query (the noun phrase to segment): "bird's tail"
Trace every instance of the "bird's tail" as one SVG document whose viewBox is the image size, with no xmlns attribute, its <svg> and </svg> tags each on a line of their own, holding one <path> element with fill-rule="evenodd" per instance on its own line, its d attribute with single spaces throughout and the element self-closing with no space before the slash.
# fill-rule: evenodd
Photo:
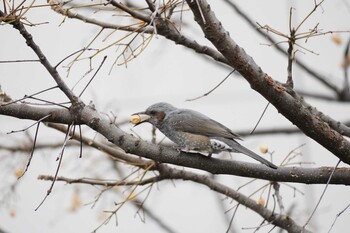
<svg viewBox="0 0 350 233">
<path fill-rule="evenodd" d="M 278 167 L 272 163 L 258 155 L 252 151 L 241 145 L 237 142 L 233 140 L 227 139 L 225 137 L 224 142 L 227 144 L 232 148 L 232 152 L 237 152 L 242 153 L 264 164 L 274 169 L 277 169 Z M 220 140 L 222 140 L 221 138 Z"/>
</svg>

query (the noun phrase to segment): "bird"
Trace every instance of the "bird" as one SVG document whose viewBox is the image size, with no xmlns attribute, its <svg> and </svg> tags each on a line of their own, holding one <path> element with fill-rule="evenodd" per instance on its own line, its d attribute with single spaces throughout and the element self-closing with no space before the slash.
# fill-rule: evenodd
<svg viewBox="0 0 350 233">
<path fill-rule="evenodd" d="M 240 136 L 222 124 L 197 111 L 177 108 L 170 104 L 164 102 L 160 102 L 150 106 L 144 111 L 132 114 L 137 117 L 130 121 L 133 122 L 136 126 L 146 122 L 150 123 L 162 132 L 168 138 L 179 146 L 185 151 L 196 151 L 200 153 L 208 153 L 209 158 L 214 153 L 216 154 L 225 151 L 238 153 L 242 153 L 274 169 L 278 168 L 276 165 L 263 158 L 247 148 L 238 143 L 236 140 L 242 140 Z"/>
</svg>

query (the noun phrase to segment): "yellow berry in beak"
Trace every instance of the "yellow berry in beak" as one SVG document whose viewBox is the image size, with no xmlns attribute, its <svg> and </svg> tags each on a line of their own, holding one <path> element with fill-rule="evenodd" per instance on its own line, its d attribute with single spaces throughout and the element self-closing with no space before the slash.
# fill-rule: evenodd
<svg viewBox="0 0 350 233">
<path fill-rule="evenodd" d="M 132 115 L 130 119 L 130 121 L 131 123 L 136 125 L 137 124 L 141 122 L 141 118 L 140 115 Z"/>
</svg>

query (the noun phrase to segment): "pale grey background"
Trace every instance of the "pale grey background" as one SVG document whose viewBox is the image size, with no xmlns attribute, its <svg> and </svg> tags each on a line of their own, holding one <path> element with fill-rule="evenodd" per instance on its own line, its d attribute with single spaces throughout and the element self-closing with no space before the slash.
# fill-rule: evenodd
<svg viewBox="0 0 350 233">
<path fill-rule="evenodd" d="M 178 106 L 198 110 L 235 130 L 252 130 L 267 102 L 257 93 L 251 90 L 247 82 L 234 75 L 208 97 L 192 102 L 184 101 L 200 95 L 211 89 L 227 75 L 229 71 L 180 46 L 160 37 L 154 38 L 149 46 L 138 58 L 124 66 L 115 67 L 109 76 L 108 71 L 115 55 L 114 49 L 108 51 L 109 61 L 83 96 L 85 104 L 92 100 L 100 111 L 107 113 L 113 111 L 120 121 L 127 119 L 130 114 L 144 109 L 152 103 L 166 101 Z M 51 195 L 38 211 L 34 211 L 46 193 L 50 183 L 36 180 L 39 174 L 54 174 L 58 150 L 36 151 L 28 172 L 18 183 L 15 195 L 4 197 L 0 210 L 0 227 L 9 232 L 91 232 L 103 219 L 102 211 L 114 209 L 113 203 L 122 200 L 121 194 L 107 194 L 93 210 L 90 205 L 82 206 L 75 214 L 68 211 L 74 189 L 79 188 L 82 203 L 87 204 L 98 194 L 98 189 L 90 186 L 68 185 L 57 182 Z M 188 182 L 163 182 L 154 187 L 146 203 L 151 209 L 177 232 L 226 232 L 227 224 L 220 201 L 228 208 L 234 205 L 202 186 Z M 68 19 L 59 27 L 63 17 L 49 10 L 37 9 L 27 15 L 33 23 L 47 21 L 51 24 L 27 28 L 52 63 L 56 63 L 68 54 L 85 46 L 99 29 L 76 20 Z M 221 1 L 210 1 L 212 8 L 235 41 L 273 78 L 282 82 L 286 80 L 287 59 L 270 47 L 261 44 L 267 42 L 258 35 Z M 256 152 L 261 144 L 275 151 L 274 160 L 277 165 L 293 149 L 304 143 L 302 161 L 316 161 L 315 166 L 336 165 L 337 159 L 310 139 L 300 135 L 275 135 L 277 136 L 248 137 L 243 144 Z M 53 81 L 40 64 L 30 63 L 0 64 L 0 85 L 12 98 L 16 99 L 54 85 Z M 293 14 L 294 22 L 299 22 L 312 7 L 313 1 L 249 1 L 239 1 L 240 7 L 254 20 L 263 25 L 267 24 L 287 34 L 290 5 L 296 9 Z M 309 40 L 305 46 L 319 55 L 298 53 L 297 59 L 303 60 L 320 72 L 330 77 L 335 84 L 341 85 L 343 74 L 340 64 L 345 45 L 337 46 L 331 41 L 330 34 Z M 101 155 L 95 151 L 85 154 L 83 159 L 78 159 L 78 150 L 67 150 L 60 174 L 69 177 L 93 176 L 113 179 L 115 175 L 109 163 L 100 159 Z M 349 203 L 349 188 L 341 186 L 330 186 L 309 228 L 316 232 L 327 232 L 336 214 Z M 308 30 L 318 22 L 323 30 L 349 30 L 349 1 L 325 1 L 323 8 L 313 15 L 302 30 Z M 283 200 L 287 209 L 293 202 L 297 203 L 293 217 L 300 225 L 304 224 L 322 191 L 323 185 L 293 185 L 306 194 L 294 197 L 292 189 L 282 184 Z M 99 232 L 163 232 L 148 216 L 145 224 L 136 216 L 134 207 L 127 205 L 118 214 L 118 227 L 113 218 L 109 224 L 101 228 Z M 33 55 L 18 32 L 9 26 L 2 26 L 0 41 L 0 60 L 23 59 L 33 59 Z M 6 192 L 9 183 L 15 180 L 14 171 L 26 163 L 22 154 L 5 155 L 1 160 L 1 192 Z M 15 139 L 23 138 L 23 133 L 7 136 L 6 132 L 28 126 L 31 122 L 0 116 L 0 140 L 9 144 L 16 143 Z M 307 100 L 320 110 L 339 120 L 349 120 L 349 105 L 312 99 Z M 262 220 L 253 212 L 241 207 L 234 221 L 238 232 L 244 231 L 239 227 L 255 227 Z M 258 128 L 293 126 L 271 106 L 270 106 Z M 324 87 L 313 81 L 301 70 L 294 68 L 295 86 L 302 90 L 323 91 Z M 87 70 L 87 64 L 82 62 L 75 67 L 66 82 L 72 87 Z M 65 136 L 43 126 L 38 139 L 42 142 L 52 142 Z M 338 221 L 332 232 L 345 232 L 348 228 L 349 212 L 345 212 Z M 223 181 L 235 189 L 250 179 L 220 176 Z M 133 130 L 145 139 L 149 139 L 151 126 L 145 125 Z M 200 29 L 196 27 L 184 29 L 189 34 L 204 43 Z M 55 100 L 62 95 L 57 91 L 43 96 Z M 248 195 L 260 185 L 251 185 L 242 191 Z M 101 60 L 99 56 L 94 60 L 95 68 Z M 131 125 L 127 124 L 122 128 L 130 132 Z M 15 218 L 8 215 L 13 209 L 16 213 Z M 246 160 L 245 156 L 235 155 L 237 159 Z M 185 16 L 192 20 L 191 12 L 186 12 Z M 268 232 L 271 227 L 265 227 L 260 232 Z M 345 42 L 349 35 L 341 34 Z M 226 217 L 231 218 L 232 211 Z M 64 69 L 60 70 L 65 77 Z M 30 132 L 34 136 L 34 128 Z"/>
</svg>

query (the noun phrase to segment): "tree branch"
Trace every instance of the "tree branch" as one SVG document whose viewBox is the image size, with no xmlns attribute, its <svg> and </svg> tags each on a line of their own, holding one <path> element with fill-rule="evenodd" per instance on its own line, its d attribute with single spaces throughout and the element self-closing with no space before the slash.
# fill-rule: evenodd
<svg viewBox="0 0 350 233">
<path fill-rule="evenodd" d="M 61 176 L 57 176 L 55 181 L 62 181 L 71 184 L 77 183 L 82 184 L 97 185 L 106 187 L 123 186 L 144 185 L 157 182 L 164 179 L 162 177 L 158 176 L 153 177 L 142 180 L 130 181 L 121 180 L 115 181 L 107 181 L 102 179 L 84 178 L 69 178 Z M 39 175 L 37 179 L 41 180 L 54 181 L 55 177 L 50 175 Z"/>
<path fill-rule="evenodd" d="M 225 1 L 236 13 L 242 17 L 242 19 L 246 21 L 248 25 L 252 27 L 255 31 L 270 42 L 276 50 L 285 55 L 288 56 L 288 54 L 283 48 L 283 47 L 278 44 L 271 36 L 260 29 L 256 30 L 256 22 L 249 18 L 248 15 L 239 8 L 238 5 L 230 0 L 225 0 Z M 315 70 L 308 66 L 300 60 L 296 59 L 294 62 L 302 69 L 306 72 L 312 77 L 319 81 L 330 89 L 335 92 L 339 99 L 341 91 L 337 86 L 333 84 L 325 77 L 321 74 L 319 73 Z"/>
<path fill-rule="evenodd" d="M 236 201 L 242 205 L 252 210 L 257 213 L 262 217 L 272 224 L 280 227 L 290 232 L 303 232 L 305 233 L 310 232 L 294 222 L 291 217 L 284 215 L 276 213 L 259 204 L 254 200 L 238 192 L 233 189 L 218 182 L 211 178 L 206 175 L 201 175 L 193 172 L 180 169 L 176 169 L 166 165 L 159 165 L 158 169 L 160 173 L 160 176 L 150 178 L 145 180 L 128 182 L 129 181 L 122 181 L 110 182 L 102 180 L 83 178 L 74 179 L 63 177 L 57 177 L 57 181 L 63 181 L 70 184 L 75 183 L 87 184 L 92 185 L 99 185 L 111 187 L 115 186 L 126 185 L 141 185 L 148 184 L 154 182 L 158 182 L 167 179 L 179 179 L 187 181 L 192 181 L 204 185 L 208 187 L 214 191 L 229 197 Z M 37 179 L 46 180 L 52 180 L 55 178 L 52 176 L 48 176 L 40 175 Z"/>
<path fill-rule="evenodd" d="M 60 76 L 55 67 L 52 66 L 43 53 L 40 48 L 34 41 L 32 35 L 28 32 L 24 26 L 20 21 L 20 19 L 16 19 L 16 20 L 10 22 L 10 24 L 14 26 L 13 27 L 19 31 L 26 41 L 27 45 L 33 50 L 39 59 L 41 63 L 46 69 L 50 74 L 64 94 L 65 94 L 72 103 L 77 101 L 77 97 L 75 95 L 71 90 L 66 84 Z M 6 16 L 1 10 L 0 13 L 0 17 L 4 17 Z"/>
<path fill-rule="evenodd" d="M 161 175 L 165 176 L 171 179 L 179 179 L 193 181 L 197 183 L 205 185 L 211 189 L 226 196 L 230 197 L 234 200 L 257 213 L 265 219 L 265 220 L 290 232 L 300 233 L 301 232 L 307 233 L 311 232 L 295 223 L 293 219 L 286 215 L 281 215 L 274 212 L 260 205 L 255 201 L 248 197 L 240 193 L 229 187 L 219 183 L 207 176 L 194 173 L 193 172 L 176 169 L 167 166 L 160 170 Z"/>
<path fill-rule="evenodd" d="M 178 31 L 172 23 L 167 18 L 156 17 L 154 24 L 157 28 L 157 33 L 162 36 L 176 43 L 184 46 L 193 50 L 198 53 L 207 55 L 208 56 L 215 60 L 228 65 L 227 59 L 215 50 L 207 46 L 201 45 L 198 42 L 187 37 Z M 84 22 L 96 25 L 104 28 L 120 30 L 129 31 L 149 33 L 154 33 L 154 27 L 150 25 L 141 27 L 116 25 L 110 23 L 102 22 L 96 19 L 90 18 L 62 7 L 58 3 L 51 5 L 53 10 L 57 13 L 61 14 L 70 18 L 75 18 Z M 131 15 L 147 24 L 150 22 L 150 18 L 141 14 L 136 12 L 135 10 L 131 9 L 124 5 L 115 1 L 108 1 L 112 4 L 119 9 L 124 10 Z"/>
<path fill-rule="evenodd" d="M 229 35 L 215 15 L 211 10 L 209 4 L 204 0 L 198 1 L 202 5 L 198 7 L 195 1 L 186 0 L 195 17 L 195 19 L 202 29 L 207 39 L 225 56 L 232 68 L 234 68 L 249 82 L 252 88 L 258 92 L 277 108 L 279 112 L 311 138 L 327 149 L 344 162 L 350 164 L 350 142 L 345 139 L 342 135 L 330 127 L 328 123 L 323 121 L 320 117 L 313 115 L 312 111 L 301 102 L 301 97 L 294 93 L 292 97 L 290 93 L 291 89 L 288 89 L 263 72 L 261 68 L 257 65 L 251 57 L 247 55 L 243 49 L 238 45 L 235 42 Z M 205 25 L 202 19 L 199 8 L 202 8 L 206 21 Z"/>
<path fill-rule="evenodd" d="M 213 158 L 209 158 L 200 154 L 180 152 L 174 148 L 160 145 L 151 144 L 126 133 L 102 116 L 93 108 L 89 106 L 84 106 L 79 114 L 81 117 L 78 123 L 87 125 L 101 134 L 112 143 L 122 148 L 126 153 L 130 153 L 159 162 L 200 169 L 215 174 L 226 174 L 263 179 L 272 181 L 293 182 L 311 184 L 320 183 L 325 184 L 333 168 L 330 167 L 310 168 L 288 167 L 280 167 L 275 170 L 269 168 L 264 165 Z M 27 119 L 37 120 L 51 112 L 55 112 L 55 108 L 43 108 L 28 106 L 20 112 L 15 111 L 11 111 L 11 108 L 18 109 L 18 105 L 24 105 L 15 103 L 2 107 L 0 101 L 0 114 Z M 349 185 L 350 181 L 348 178 L 350 174 L 350 169 L 346 168 L 338 168 L 335 172 L 330 184 L 342 184 Z M 54 120 L 59 123 L 70 124 L 73 117 L 68 109 L 61 109 L 62 112 L 58 115 L 53 114 L 54 119 L 50 117 L 44 120 L 50 121 Z"/>
<path fill-rule="evenodd" d="M 150 160 L 146 160 L 141 158 L 134 155 L 125 153 L 125 151 L 118 147 L 116 148 L 107 145 L 88 138 L 83 136 L 81 136 L 77 133 L 73 133 L 72 138 L 78 141 L 80 141 L 81 140 L 84 144 L 106 153 L 111 156 L 111 157 L 120 161 L 122 161 L 134 166 L 140 167 L 144 169 L 146 168 L 149 170 L 154 170 L 155 168 L 155 162 Z M 49 123 L 48 126 L 57 130 L 63 133 L 67 131 L 67 127 L 63 125 L 53 123 Z"/>
</svg>

